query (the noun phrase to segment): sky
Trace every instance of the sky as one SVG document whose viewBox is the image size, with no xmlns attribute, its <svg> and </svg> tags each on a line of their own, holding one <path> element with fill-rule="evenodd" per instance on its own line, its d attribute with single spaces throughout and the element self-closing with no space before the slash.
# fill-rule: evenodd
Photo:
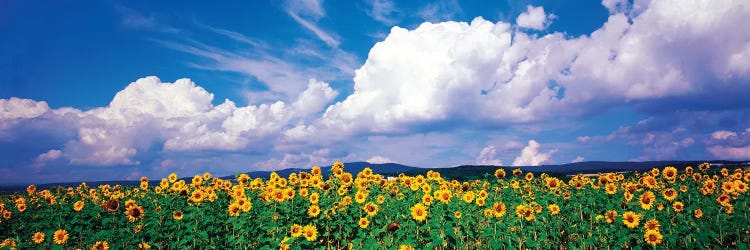
<svg viewBox="0 0 750 250">
<path fill-rule="evenodd" d="M 465 164 L 524 166 L 591 161 L 706 160 L 750 160 L 750 29 L 743 28 L 750 20 L 750 3 L 742 0 L 464 1 L 320 0 L 278 1 L 209 3 L 202 1 L 0 1 L 0 183 L 33 183 L 160 178 L 173 172 L 185 177 L 209 171 L 215 175 L 329 165 L 336 161 L 394 162 L 417 167 L 447 167 Z"/>
</svg>

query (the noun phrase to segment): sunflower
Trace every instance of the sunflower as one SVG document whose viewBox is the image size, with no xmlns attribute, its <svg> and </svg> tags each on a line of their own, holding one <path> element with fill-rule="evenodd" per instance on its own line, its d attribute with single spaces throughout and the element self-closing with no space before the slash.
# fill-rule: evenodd
<svg viewBox="0 0 750 250">
<path fill-rule="evenodd" d="M 315 241 L 317 239 L 318 233 L 317 228 L 313 225 L 307 225 L 305 226 L 304 226 L 302 231 L 303 231 L 304 236 L 306 239 L 307 240 L 311 242 Z"/>
<path fill-rule="evenodd" d="M 76 201 L 73 206 L 74 211 L 79 212 L 83 209 L 85 204 L 84 205 L 84 201 L 79 201 L 81 200 L 77 201 Z"/>
<path fill-rule="evenodd" d="M 378 195 L 376 199 L 377 203 L 380 204 L 384 203 L 385 199 L 386 198 L 382 195 Z"/>
<path fill-rule="evenodd" d="M 647 210 L 651 209 L 652 205 L 653 205 L 655 200 L 655 196 L 653 192 L 649 191 L 647 191 L 641 195 L 639 200 L 640 206 L 641 204 L 642 209 Z"/>
<path fill-rule="evenodd" d="M 317 217 L 320 213 L 320 207 L 317 205 L 312 205 L 308 208 L 307 212 L 310 217 Z"/>
<path fill-rule="evenodd" d="M 193 191 L 189 199 L 191 202 L 199 204 L 203 202 L 203 201 L 206 197 L 206 195 L 202 190 L 198 189 L 197 189 Z"/>
<path fill-rule="evenodd" d="M 379 207 L 375 204 L 371 202 L 368 202 L 363 208 L 363 209 L 367 214 L 367 215 L 371 217 L 376 215 L 379 209 Z"/>
<path fill-rule="evenodd" d="M 428 206 L 432 204 L 433 198 L 430 194 L 424 194 L 422 198 L 422 203 L 423 203 Z"/>
<path fill-rule="evenodd" d="M 171 173 L 168 177 L 168 181 L 171 183 L 173 183 L 177 181 L 177 177 L 176 173 Z"/>
<path fill-rule="evenodd" d="M 298 237 L 302 235 L 303 228 L 301 225 L 297 224 L 293 224 L 290 228 L 290 233 L 292 237 Z"/>
<path fill-rule="evenodd" d="M 482 207 L 485 205 L 486 201 L 486 199 L 484 198 L 477 198 L 475 201 L 476 205 Z"/>
<path fill-rule="evenodd" d="M 318 204 L 319 200 L 319 194 L 316 192 L 314 192 L 310 194 L 308 199 L 311 204 Z"/>
<path fill-rule="evenodd" d="M 174 211 L 173 214 L 173 218 L 176 220 L 182 220 L 184 216 L 184 213 L 181 211 Z"/>
<path fill-rule="evenodd" d="M 694 217 L 697 218 L 701 218 L 703 215 L 703 213 L 701 209 L 697 209 L 693 211 Z"/>
<path fill-rule="evenodd" d="M 504 203 L 500 202 L 495 202 L 492 209 L 494 217 L 495 217 L 499 218 L 504 216 L 506 213 L 506 206 Z"/>
<path fill-rule="evenodd" d="M 19 203 L 21 204 L 17 204 L 17 208 L 19 212 L 23 212 L 27 209 L 27 205 L 24 203 Z"/>
<path fill-rule="evenodd" d="M 515 177 L 520 177 L 522 174 L 522 170 L 517 168 L 518 169 L 514 169 L 512 172 Z"/>
<path fill-rule="evenodd" d="M 635 228 L 638 226 L 640 218 L 640 216 L 630 211 L 623 213 L 622 219 L 623 223 L 629 228 Z"/>
<path fill-rule="evenodd" d="M 659 231 L 660 225 L 658 221 L 654 219 L 650 219 L 652 220 L 648 220 L 644 225 L 645 230 L 654 230 Z"/>
<path fill-rule="evenodd" d="M 148 189 L 148 182 L 141 182 L 139 186 L 142 190 L 144 190 Z"/>
<path fill-rule="evenodd" d="M 747 184 L 741 180 L 735 180 L 734 183 L 735 191 L 740 193 L 744 193 L 747 192 L 748 188 Z"/>
<path fill-rule="evenodd" d="M 661 243 L 663 238 L 662 234 L 659 231 L 655 230 L 647 230 L 645 234 L 644 235 L 645 242 L 650 245 L 655 246 Z"/>
<path fill-rule="evenodd" d="M 139 250 L 143 250 L 150 249 L 151 247 L 148 243 L 144 242 L 140 243 L 139 243 L 136 249 Z"/>
<path fill-rule="evenodd" d="M 239 216 L 239 212 L 241 211 L 241 207 L 236 203 L 231 203 L 228 208 L 228 212 L 230 216 Z"/>
<path fill-rule="evenodd" d="M 119 201 L 115 199 L 110 199 L 105 205 L 105 209 L 110 212 L 114 212 L 118 211 L 120 206 Z"/>
<path fill-rule="evenodd" d="M 662 175 L 664 179 L 666 179 L 671 182 L 675 181 L 675 180 L 677 176 L 677 169 L 671 166 L 669 166 L 663 169 L 665 170 L 662 171 Z"/>
<path fill-rule="evenodd" d="M 94 250 L 108 250 L 109 248 L 109 244 L 105 241 L 97 241 L 92 247 L 91 249 Z"/>
<path fill-rule="evenodd" d="M 127 209 L 126 214 L 130 222 L 133 222 L 142 218 L 144 214 L 144 210 L 143 207 L 136 205 L 134 205 Z"/>
<path fill-rule="evenodd" d="M 504 179 L 506 175 L 506 172 L 501 168 L 499 169 L 498 169 L 494 172 L 494 176 L 498 179 Z"/>
<path fill-rule="evenodd" d="M 54 232 L 54 236 L 53 238 L 55 243 L 59 245 L 65 244 L 69 238 L 68 232 L 65 230 L 63 229 L 59 229 Z"/>
<path fill-rule="evenodd" d="M 457 219 L 461 219 L 462 217 L 462 213 L 459 211 L 455 211 L 454 213 L 454 217 Z"/>
<path fill-rule="evenodd" d="M 475 197 L 474 193 L 471 191 L 467 192 L 462 195 L 462 200 L 466 203 L 472 203 Z"/>
<path fill-rule="evenodd" d="M 3 213 L 3 218 L 6 219 L 6 220 L 11 218 L 12 216 L 12 212 L 8 210 L 4 210 Z"/>
<path fill-rule="evenodd" d="M 525 176 L 525 179 L 528 181 L 532 181 L 534 177 L 534 174 L 530 172 L 527 172 Z"/>
<path fill-rule="evenodd" d="M 674 188 L 669 188 L 662 191 L 663 198 L 664 197 L 667 201 L 671 201 L 674 200 L 677 196 L 678 193 L 677 192 Z"/>
<path fill-rule="evenodd" d="M 370 222 L 366 217 L 361 217 L 363 218 L 360 218 L 358 223 L 359 227 L 365 229 L 363 228 L 367 228 Z"/>
<path fill-rule="evenodd" d="M 605 192 L 610 195 L 613 195 L 617 193 L 617 186 L 615 184 L 611 183 L 607 183 L 605 186 Z"/>
<path fill-rule="evenodd" d="M 423 205 L 420 203 L 418 203 L 411 207 L 411 212 L 412 218 L 416 220 L 421 222 L 425 220 L 428 214 L 427 208 Z"/>
<path fill-rule="evenodd" d="M 613 210 L 608 210 L 605 214 L 605 221 L 610 224 L 614 222 L 617 218 L 617 212 Z"/>
<path fill-rule="evenodd" d="M 680 189 L 681 193 L 682 191 L 683 193 L 688 191 L 688 187 L 684 185 L 681 185 L 679 189 Z"/>
<path fill-rule="evenodd" d="M 560 211 L 560 207 L 556 204 L 550 204 L 552 205 L 548 205 L 548 209 L 552 215 L 555 215 L 559 213 Z"/>
<path fill-rule="evenodd" d="M 32 240 L 33 242 L 37 244 L 39 244 L 43 242 L 45 238 L 45 234 L 42 232 L 37 232 L 33 235 Z"/>
<path fill-rule="evenodd" d="M 401 250 L 414 250 L 415 248 L 410 245 L 400 245 L 398 249 Z"/>
<path fill-rule="evenodd" d="M 724 181 L 726 182 L 722 182 L 721 188 L 723 192 L 731 194 L 732 193 L 735 191 L 734 182 L 730 181 Z"/>
<path fill-rule="evenodd" d="M 684 204 L 682 202 L 678 201 L 676 202 L 674 202 L 672 206 L 675 212 L 678 213 L 682 212 L 684 208 Z"/>
</svg>

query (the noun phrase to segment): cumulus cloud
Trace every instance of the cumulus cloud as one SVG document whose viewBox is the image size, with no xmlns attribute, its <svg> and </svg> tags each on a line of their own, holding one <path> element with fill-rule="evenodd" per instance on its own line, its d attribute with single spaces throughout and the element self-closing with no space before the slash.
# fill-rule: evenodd
<svg viewBox="0 0 750 250">
<path fill-rule="evenodd" d="M 513 166 L 538 166 L 544 163 L 549 161 L 553 154 L 557 152 L 557 149 L 552 149 L 544 153 L 540 152 L 539 150 L 541 146 L 539 143 L 534 140 L 530 140 L 527 146 L 523 148 L 520 155 L 514 159 Z"/>
<path fill-rule="evenodd" d="M 739 147 L 725 146 L 713 146 L 706 148 L 711 154 L 719 159 L 743 160 L 747 160 L 750 159 L 750 145 L 748 146 Z"/>
<path fill-rule="evenodd" d="M 716 131 L 711 134 L 711 136 L 713 139 L 720 140 L 724 140 L 730 137 L 738 136 L 737 135 L 737 133 L 731 131 L 721 130 L 720 131 Z"/>
<path fill-rule="evenodd" d="M 371 164 L 380 164 L 389 163 L 393 163 L 396 162 L 386 157 L 380 156 L 374 156 L 365 161 Z"/>
<path fill-rule="evenodd" d="M 502 166 L 503 164 L 501 160 L 495 158 L 497 153 L 495 147 L 492 145 L 488 145 L 480 151 L 479 155 L 476 159 L 475 164 L 480 165 L 489 165 Z"/>
<path fill-rule="evenodd" d="M 580 156 L 577 156 L 576 158 L 571 161 L 571 163 L 575 163 L 582 162 L 584 161 L 584 157 Z"/>
<path fill-rule="evenodd" d="M 552 19 L 556 17 L 551 14 L 547 15 L 544 10 L 542 6 L 536 7 L 528 5 L 527 10 L 519 15 L 516 20 L 516 24 L 520 27 L 538 30 L 544 30 L 550 23 L 551 18 Z"/>
<path fill-rule="evenodd" d="M 343 100 L 329 107 L 318 121 L 297 126 L 288 134 L 297 136 L 316 135 L 331 136 L 356 133 L 405 133 L 434 124 L 479 124 L 494 126 L 543 121 L 560 116 L 581 116 L 632 102 L 658 109 L 657 100 L 667 99 L 693 103 L 694 98 L 721 90 L 737 93 L 748 93 L 748 75 L 736 70 L 729 78 L 725 71 L 733 56 L 746 50 L 750 31 L 735 29 L 736 23 L 750 22 L 750 8 L 736 8 L 743 5 L 742 1 L 659 1 L 642 8 L 643 3 L 633 4 L 627 13 L 613 13 L 601 27 L 589 35 L 571 37 L 555 32 L 542 36 L 512 29 L 510 24 L 502 22 L 493 23 L 478 17 L 469 23 L 460 22 L 425 23 L 412 30 L 394 27 L 384 41 L 378 43 L 371 49 L 366 63 L 355 72 L 353 93 Z"/>
<path fill-rule="evenodd" d="M 55 149 L 38 156 L 36 161 L 40 163 L 55 159 L 66 158 L 69 164 L 99 166 L 124 165 L 139 165 L 141 157 L 158 147 L 168 152 L 209 150 L 230 151 L 243 150 L 254 146 L 272 148 L 265 140 L 272 140 L 292 122 L 302 122 L 313 117 L 339 94 L 326 83 L 311 79 L 306 89 L 290 104 L 280 101 L 268 104 L 237 106 L 229 99 L 214 107 L 212 94 L 188 79 L 179 79 L 173 83 L 163 82 L 158 77 L 145 77 L 137 80 L 116 94 L 108 106 L 83 111 L 69 108 L 51 109 L 44 102 L 16 99 L 0 100 L 1 124 L 20 119 L 30 120 L 48 113 L 44 119 L 60 122 L 59 126 L 67 126 L 74 130 L 76 135 L 68 141 L 59 149 Z M 66 117 L 76 122 L 62 122 Z"/>
</svg>

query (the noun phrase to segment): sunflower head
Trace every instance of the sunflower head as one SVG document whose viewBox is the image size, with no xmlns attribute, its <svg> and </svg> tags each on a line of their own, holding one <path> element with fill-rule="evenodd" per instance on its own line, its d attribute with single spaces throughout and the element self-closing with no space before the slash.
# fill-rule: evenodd
<svg viewBox="0 0 750 250">
<path fill-rule="evenodd" d="M 629 228 L 635 228 L 638 226 L 640 218 L 641 217 L 633 212 L 629 211 L 623 214 L 622 219 L 624 225 Z"/>
<path fill-rule="evenodd" d="M 663 235 L 657 230 L 647 230 L 645 234 L 644 235 L 644 239 L 646 243 L 650 245 L 655 246 L 661 243 L 662 243 Z"/>
<path fill-rule="evenodd" d="M 59 245 L 65 244 L 69 238 L 68 232 L 66 230 L 62 229 L 59 229 L 54 232 L 54 242 Z"/>
<path fill-rule="evenodd" d="M 42 232 L 37 232 L 33 235 L 32 240 L 35 244 L 39 244 L 43 242 L 45 238 L 45 234 Z"/>
</svg>

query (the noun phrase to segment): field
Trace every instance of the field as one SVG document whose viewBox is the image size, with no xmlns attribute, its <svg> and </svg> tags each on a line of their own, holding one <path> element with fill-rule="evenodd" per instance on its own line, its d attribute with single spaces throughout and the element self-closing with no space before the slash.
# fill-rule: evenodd
<svg viewBox="0 0 750 250">
<path fill-rule="evenodd" d="M 76 188 L 55 188 L 39 191 L 33 184 L 23 193 L 0 196 L 0 248 L 121 249 L 311 249 L 374 249 L 523 249 L 680 248 L 750 248 L 750 228 L 747 186 L 750 181 L 750 169 L 711 169 L 707 163 L 680 171 L 672 167 L 625 175 L 610 173 L 588 176 L 553 177 L 543 174 L 500 168 L 483 178 L 463 182 L 443 179 L 438 172 L 429 171 L 426 175 L 404 176 L 387 180 L 367 168 L 358 173 L 347 173 L 342 163 L 335 163 L 326 179 L 319 167 L 282 177 L 275 174 L 261 178 L 239 175 L 232 181 L 214 178 L 208 173 L 184 180 L 172 174 L 153 187 L 144 176 L 139 187 L 108 186 L 89 187 L 84 183 Z"/>
</svg>

